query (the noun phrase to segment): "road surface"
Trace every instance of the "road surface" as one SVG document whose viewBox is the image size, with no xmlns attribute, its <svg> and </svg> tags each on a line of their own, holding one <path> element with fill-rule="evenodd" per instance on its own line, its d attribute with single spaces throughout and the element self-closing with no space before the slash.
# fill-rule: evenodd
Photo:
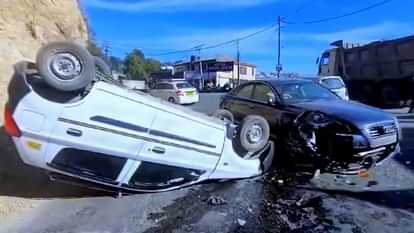
<svg viewBox="0 0 414 233">
<path fill-rule="evenodd" d="M 52 183 L 42 171 L 23 165 L 4 132 L 0 132 L 0 182 L 0 232 L 44 233 L 65 232 L 181 232 L 340 232 L 400 232 L 405 233 L 414 232 L 414 116 L 400 116 L 400 121 L 404 128 L 403 155 L 389 160 L 383 166 L 375 168 L 368 178 L 350 177 L 338 177 L 331 175 L 322 175 L 308 182 L 299 182 L 294 178 L 270 174 L 267 178 L 212 184 L 204 184 L 177 191 L 153 194 L 142 194 L 116 198 L 106 193 L 60 183 Z M 221 94 L 201 94 L 201 102 L 188 107 L 210 114 L 214 112 Z M 227 204 L 221 205 L 210 205 L 211 198 L 223 199 Z"/>
</svg>

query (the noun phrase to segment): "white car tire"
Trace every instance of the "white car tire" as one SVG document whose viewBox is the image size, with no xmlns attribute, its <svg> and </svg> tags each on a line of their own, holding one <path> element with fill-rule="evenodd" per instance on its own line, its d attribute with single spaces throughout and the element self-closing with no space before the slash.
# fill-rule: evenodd
<svg viewBox="0 0 414 233">
<path fill-rule="evenodd" d="M 88 51 L 80 45 L 70 42 L 52 42 L 41 48 L 37 55 L 36 62 L 39 73 L 47 84 L 56 89 L 62 91 L 76 91 L 85 88 L 94 79 L 96 74 L 95 61 Z"/>
<path fill-rule="evenodd" d="M 242 122 L 237 133 L 237 140 L 242 148 L 243 149 L 249 152 L 255 152 L 260 150 L 264 148 L 267 144 L 269 140 L 270 134 L 270 128 L 269 124 L 266 119 L 260 116 L 256 115 L 250 115 L 245 117 Z"/>
</svg>

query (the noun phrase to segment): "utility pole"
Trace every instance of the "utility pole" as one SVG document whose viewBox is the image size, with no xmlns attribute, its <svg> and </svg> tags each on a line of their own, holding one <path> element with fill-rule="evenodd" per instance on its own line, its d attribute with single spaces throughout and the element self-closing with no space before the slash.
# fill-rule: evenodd
<svg viewBox="0 0 414 233">
<path fill-rule="evenodd" d="M 240 49 L 239 42 L 241 41 L 237 40 L 236 42 L 237 46 L 237 85 L 240 85 Z"/>
<path fill-rule="evenodd" d="M 108 62 L 109 62 L 110 51 L 111 47 L 111 43 L 109 41 L 105 41 L 103 44 L 104 59 Z"/>
<path fill-rule="evenodd" d="M 277 73 L 277 78 L 280 78 L 280 72 L 282 71 L 281 58 L 281 23 L 282 19 L 281 16 L 278 16 L 278 52 L 277 65 L 276 69 Z"/>
<path fill-rule="evenodd" d="M 202 48 L 203 50 L 204 44 L 201 44 L 199 45 L 192 48 L 190 48 L 194 51 L 198 51 L 199 66 L 200 76 L 200 81 L 202 81 L 198 83 L 198 88 L 200 89 L 204 88 L 203 70 L 202 65 L 201 52 Z M 194 54 L 193 56 L 195 57 Z"/>
</svg>

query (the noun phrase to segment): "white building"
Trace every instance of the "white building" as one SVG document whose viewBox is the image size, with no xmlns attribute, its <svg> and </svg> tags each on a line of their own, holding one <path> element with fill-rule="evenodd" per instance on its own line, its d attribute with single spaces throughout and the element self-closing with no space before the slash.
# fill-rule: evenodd
<svg viewBox="0 0 414 233">
<path fill-rule="evenodd" d="M 256 66 L 251 64 L 240 62 L 240 77 L 238 77 L 238 66 L 237 62 L 233 59 L 225 58 L 217 58 L 209 59 L 197 60 L 193 57 L 190 61 L 186 62 L 182 62 L 174 65 L 176 73 L 184 73 L 184 77 L 195 85 L 201 88 L 208 85 L 212 85 L 215 87 L 222 87 L 227 84 L 232 87 L 238 82 L 238 78 L 240 78 L 240 82 L 244 82 L 254 80 L 256 79 Z"/>
</svg>

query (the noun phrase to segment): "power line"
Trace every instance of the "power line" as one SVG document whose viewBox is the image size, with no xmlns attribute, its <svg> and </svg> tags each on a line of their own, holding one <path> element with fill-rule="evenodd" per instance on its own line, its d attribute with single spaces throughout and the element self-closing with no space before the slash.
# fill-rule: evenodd
<svg viewBox="0 0 414 233">
<path fill-rule="evenodd" d="M 292 24 L 313 24 L 327 22 L 336 20 L 350 16 L 361 13 L 367 11 L 372 10 L 370 9 L 376 8 L 391 2 L 395 0 L 384 0 L 368 6 L 351 12 L 336 16 L 319 19 L 315 20 L 300 22 L 283 21 L 285 22 L 283 23 Z"/>
<path fill-rule="evenodd" d="M 269 26 L 263 28 L 259 30 L 241 37 L 234 39 L 222 42 L 208 46 L 204 46 L 196 48 L 192 48 L 183 50 L 178 50 L 164 53 L 156 54 L 151 55 L 153 56 L 161 56 L 177 54 L 182 53 L 186 53 L 198 51 L 202 51 L 221 47 L 228 45 L 236 44 L 241 41 L 244 40 L 248 39 L 257 35 L 265 32 L 275 28 L 277 26 L 272 24 L 273 25 Z"/>
</svg>

